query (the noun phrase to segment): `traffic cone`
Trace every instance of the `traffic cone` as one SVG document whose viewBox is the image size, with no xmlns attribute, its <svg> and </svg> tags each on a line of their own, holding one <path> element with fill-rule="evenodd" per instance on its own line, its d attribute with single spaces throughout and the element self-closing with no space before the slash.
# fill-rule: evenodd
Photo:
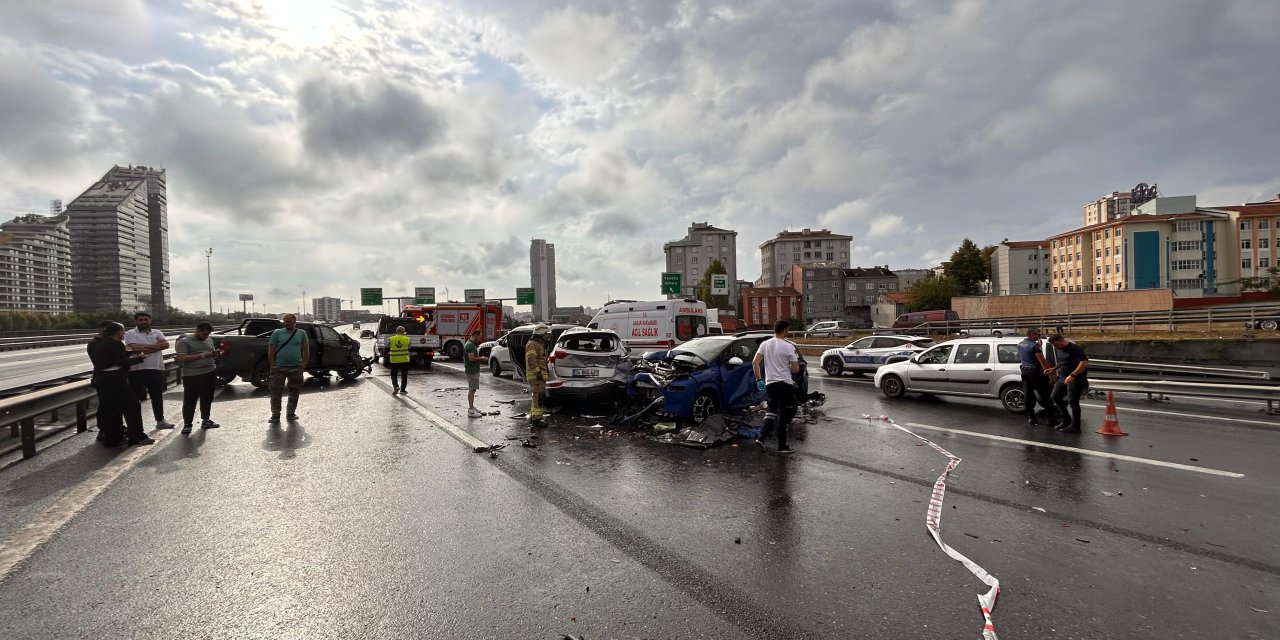
<svg viewBox="0 0 1280 640">
<path fill-rule="evenodd" d="M 1129 435 L 1125 432 L 1121 431 L 1116 412 L 1113 392 L 1108 392 L 1108 398 L 1102 428 L 1096 433 L 1109 436 L 1124 436 Z"/>
</svg>

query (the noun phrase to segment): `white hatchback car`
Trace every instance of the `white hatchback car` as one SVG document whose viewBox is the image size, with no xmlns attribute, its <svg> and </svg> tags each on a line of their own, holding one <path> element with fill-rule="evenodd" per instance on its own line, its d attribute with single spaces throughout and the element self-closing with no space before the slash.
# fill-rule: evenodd
<svg viewBox="0 0 1280 640">
<path fill-rule="evenodd" d="M 865 336 L 844 347 L 825 350 L 820 358 L 821 366 L 828 376 L 839 376 L 846 371 L 851 371 L 856 375 L 877 370 L 881 365 L 906 360 L 915 354 L 935 345 L 934 340 L 926 337 L 902 335 Z"/>
<path fill-rule="evenodd" d="M 881 366 L 875 374 L 874 383 L 889 398 L 900 398 L 910 391 L 925 394 L 996 398 L 1000 400 L 1006 410 L 1015 413 L 1025 412 L 1026 399 L 1022 388 L 1017 344 L 1022 340 L 1015 338 L 959 338 L 933 347 L 906 360 Z"/>
<path fill-rule="evenodd" d="M 551 375 L 545 386 L 549 397 L 602 401 L 619 400 L 623 397 L 631 368 L 628 349 L 621 338 L 612 330 L 593 329 L 575 327 L 564 330 L 557 339 L 548 356 L 548 362 Z"/>
</svg>

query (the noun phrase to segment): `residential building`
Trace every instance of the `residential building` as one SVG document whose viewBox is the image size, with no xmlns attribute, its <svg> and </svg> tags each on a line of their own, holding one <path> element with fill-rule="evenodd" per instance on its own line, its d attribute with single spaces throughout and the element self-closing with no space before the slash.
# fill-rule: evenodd
<svg viewBox="0 0 1280 640">
<path fill-rule="evenodd" d="M 789 320 L 799 327 L 802 310 L 802 295 L 790 287 L 771 287 L 765 288 L 749 287 L 742 289 L 741 304 L 741 316 L 748 327 L 755 328 L 770 328 L 778 320 Z"/>
<path fill-rule="evenodd" d="M 535 303 L 533 307 L 533 318 L 535 322 L 550 322 L 552 311 L 556 306 L 555 245 L 547 243 L 544 239 L 532 239 L 530 254 L 530 261 L 531 286 L 534 290 L 535 296 Z"/>
<path fill-rule="evenodd" d="M 70 239 L 66 215 L 45 216 L 30 214 L 17 217 L 11 221 L 0 224 L 0 311 L 26 311 L 48 313 L 68 313 L 73 311 Z"/>
<path fill-rule="evenodd" d="M 72 265 L 73 306 L 77 312 L 90 312 L 110 309 L 130 312 L 153 309 L 152 266 L 147 179 L 113 179 L 109 171 L 103 179 L 94 183 L 66 207 L 71 254 L 74 258 Z"/>
<path fill-rule="evenodd" d="M 713 261 L 718 260 L 725 266 L 730 290 L 729 301 L 738 300 L 737 292 L 736 231 L 719 228 L 704 222 L 692 222 L 685 237 L 680 240 L 664 243 L 663 248 L 666 260 L 666 272 L 678 272 L 682 274 L 682 292 L 672 297 L 691 297 L 696 295 L 697 286 Z"/>
<path fill-rule="evenodd" d="M 1227 211 L 1237 232 L 1239 272 L 1241 278 L 1255 279 L 1253 287 L 1263 286 L 1262 280 L 1270 281 L 1267 286 L 1280 278 L 1280 265 L 1277 261 L 1278 243 L 1280 239 L 1280 193 L 1275 199 L 1264 202 L 1211 207 L 1215 210 Z M 1235 256 L 1236 252 L 1231 250 L 1228 255 Z"/>
<path fill-rule="evenodd" d="M 891 328 L 898 317 L 909 312 L 912 299 L 910 292 L 889 292 L 877 296 L 876 302 L 870 307 L 872 326 L 876 328 Z"/>
<path fill-rule="evenodd" d="M 910 291 L 914 283 L 922 279 L 930 277 L 934 274 L 932 269 L 898 269 L 894 271 L 898 276 L 898 290 L 903 291 Z"/>
<path fill-rule="evenodd" d="M 338 321 L 341 317 L 341 299 L 332 297 L 321 297 L 312 299 L 312 314 L 315 319 L 321 321 Z"/>
<path fill-rule="evenodd" d="M 783 282 L 794 264 L 830 263 L 840 268 L 848 268 L 852 237 L 833 233 L 826 229 L 815 231 L 805 227 L 800 231 L 784 231 L 759 246 L 761 257 L 761 278 L 757 281 L 758 285 L 769 287 L 784 286 Z"/>
<path fill-rule="evenodd" d="M 147 209 L 151 291 L 151 309 L 164 310 L 171 305 L 167 210 L 167 192 L 166 169 L 131 165 L 124 167 L 116 166 L 102 180 L 145 180 L 147 188 Z"/>
<path fill-rule="evenodd" d="M 1132 214 L 1132 192 L 1114 192 L 1084 205 L 1084 226 L 1089 226 L 1117 219 Z"/>
<path fill-rule="evenodd" d="M 552 310 L 550 322 L 557 323 L 567 323 L 584 325 L 591 320 L 591 315 L 587 314 L 584 307 L 580 306 L 575 306 L 571 307 L 557 307 Z"/>
<path fill-rule="evenodd" d="M 880 295 L 897 291 L 900 277 L 886 265 L 867 268 L 844 269 L 843 274 L 844 307 L 845 317 L 854 327 L 871 327 L 874 323 L 871 307 L 875 304 Z"/>
<path fill-rule="evenodd" d="M 802 318 L 808 323 L 824 320 L 846 320 L 843 287 L 844 268 L 833 261 L 792 265 L 790 275 L 784 279 L 787 285 L 802 295 Z"/>
<path fill-rule="evenodd" d="M 1015 295 L 1044 293 L 1050 291 L 1050 249 L 1048 241 L 1011 241 L 1005 240 L 999 244 L 991 257 L 991 294 L 996 295 Z"/>
</svg>

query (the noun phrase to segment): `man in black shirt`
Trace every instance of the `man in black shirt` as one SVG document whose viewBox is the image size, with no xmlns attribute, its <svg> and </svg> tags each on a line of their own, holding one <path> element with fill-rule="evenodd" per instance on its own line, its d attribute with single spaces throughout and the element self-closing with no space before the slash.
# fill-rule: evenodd
<svg viewBox="0 0 1280 640">
<path fill-rule="evenodd" d="M 1088 358 L 1083 348 L 1060 335 L 1054 335 L 1049 338 L 1051 346 L 1055 347 L 1058 376 L 1051 396 L 1061 417 L 1058 430 L 1065 433 L 1079 433 L 1081 429 L 1081 409 L 1079 401 L 1088 388 L 1087 370 L 1088 366 Z M 1068 415 L 1068 405 L 1071 411 Z"/>
</svg>

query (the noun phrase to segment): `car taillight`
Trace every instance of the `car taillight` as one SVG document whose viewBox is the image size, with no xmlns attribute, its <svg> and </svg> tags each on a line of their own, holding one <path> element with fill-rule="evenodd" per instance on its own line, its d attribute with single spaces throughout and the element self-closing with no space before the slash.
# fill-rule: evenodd
<svg viewBox="0 0 1280 640">
<path fill-rule="evenodd" d="M 219 347 L 222 353 L 228 353 L 231 351 L 232 347 L 231 343 L 227 342 L 223 342 Z"/>
<path fill-rule="evenodd" d="M 568 352 L 560 349 L 555 349 L 549 358 L 549 362 L 553 362 L 557 359 L 566 357 L 569 355 Z"/>
</svg>

